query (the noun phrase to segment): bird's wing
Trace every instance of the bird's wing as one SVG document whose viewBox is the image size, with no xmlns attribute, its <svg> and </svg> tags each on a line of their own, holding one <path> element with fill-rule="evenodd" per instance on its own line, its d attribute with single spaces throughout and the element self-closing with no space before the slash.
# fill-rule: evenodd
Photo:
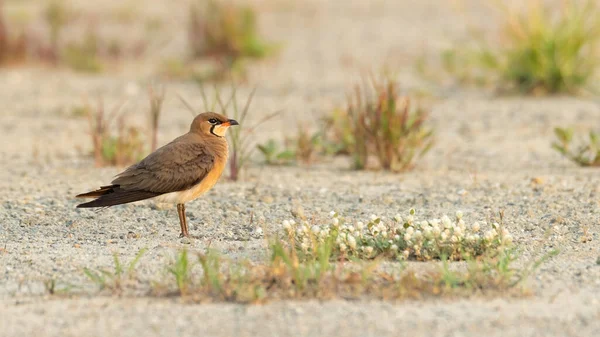
<svg viewBox="0 0 600 337">
<path fill-rule="evenodd" d="M 188 142 L 176 140 L 155 151 L 140 162 L 130 167 L 119 175 L 111 182 L 124 190 L 146 191 L 160 194 L 185 190 L 199 183 L 214 168 L 215 156 L 207 148 L 205 144 L 194 142 Z"/>
</svg>

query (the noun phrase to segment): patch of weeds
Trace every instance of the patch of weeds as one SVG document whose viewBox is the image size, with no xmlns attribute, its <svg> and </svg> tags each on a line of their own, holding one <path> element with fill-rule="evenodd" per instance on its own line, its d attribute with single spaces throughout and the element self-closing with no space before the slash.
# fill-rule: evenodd
<svg viewBox="0 0 600 337">
<path fill-rule="evenodd" d="M 149 149 L 145 148 L 144 144 L 149 143 L 144 140 L 143 133 L 139 128 L 126 123 L 124 115 L 120 113 L 123 104 L 116 106 L 110 113 L 106 114 L 103 100 L 99 99 L 97 107 L 95 109 L 88 104 L 83 107 L 83 111 L 87 112 L 92 143 L 94 159 L 96 166 L 105 166 L 109 165 L 124 166 L 135 162 L 141 159 L 148 150 L 152 151 L 156 149 L 157 145 L 157 135 L 161 111 L 165 93 L 163 89 L 158 93 L 151 87 L 149 91 L 150 108 L 149 108 L 150 130 L 151 147 Z M 110 131 L 113 124 L 116 124 L 116 134 Z"/>
<path fill-rule="evenodd" d="M 55 278 L 51 278 L 44 281 L 44 286 L 47 294 L 52 295 L 57 295 L 68 294 L 72 292 L 76 287 L 74 285 L 70 284 L 65 284 L 61 282 L 60 282 Z"/>
<path fill-rule="evenodd" d="M 517 11 L 499 1 L 495 2 L 502 12 L 503 20 L 498 43 L 492 47 L 488 43 L 488 38 L 479 32 L 472 35 L 473 39 L 478 43 L 478 48 L 460 48 L 447 51 L 442 56 L 442 63 L 445 70 L 463 83 L 467 81 L 482 85 L 491 84 L 502 90 L 530 94 L 574 93 L 587 86 L 597 71 L 599 63 L 600 29 L 600 8 L 595 0 L 574 1 L 570 0 L 562 1 L 558 9 L 537 0 L 528 0 L 524 10 Z"/>
<path fill-rule="evenodd" d="M 253 8 L 241 6 L 228 1 L 206 0 L 192 2 L 190 6 L 187 34 L 190 49 L 189 53 L 190 59 L 185 61 L 173 60 L 164 61 L 162 72 L 171 77 L 192 79 L 200 84 L 207 82 L 217 82 L 227 80 L 244 80 L 246 76 L 246 66 L 249 60 L 263 58 L 273 53 L 276 49 L 274 45 L 266 42 L 259 36 L 257 24 L 257 14 Z"/>
<path fill-rule="evenodd" d="M 103 70 L 107 61 L 115 61 L 123 57 L 140 57 L 146 49 L 147 44 L 144 40 L 133 43 L 122 43 L 115 39 L 107 39 L 102 37 L 94 25 L 90 23 L 81 40 L 65 40 L 64 30 L 75 22 L 74 14 L 62 0 L 54 0 L 49 2 L 45 8 L 41 17 L 37 18 L 37 21 L 48 28 L 48 37 L 33 33 L 35 29 L 24 28 L 21 35 L 17 38 L 11 36 L 15 27 L 8 27 L 2 15 L 2 5 L 0 1 L 0 63 L 21 63 L 25 61 L 39 61 L 53 65 L 66 66 L 77 71 L 97 73 Z"/>
<path fill-rule="evenodd" d="M 247 125 L 247 120 L 250 109 L 250 105 L 254 96 L 255 88 L 249 95 L 243 107 L 239 105 L 237 97 L 237 88 L 233 86 L 229 97 L 222 95 L 220 89 L 214 85 L 214 97 L 210 98 L 207 94 L 202 85 L 200 85 L 200 91 L 204 106 L 204 111 L 215 111 L 238 121 L 239 125 L 229 130 L 227 135 L 230 149 L 228 164 L 229 164 L 229 178 L 233 181 L 239 180 L 241 173 L 248 163 L 251 155 L 254 149 L 250 136 L 254 133 L 258 126 L 279 115 L 279 111 L 267 115 L 251 125 Z M 181 96 L 180 99 L 188 109 L 191 112 L 195 115 L 195 111 Z"/>
<path fill-rule="evenodd" d="M 188 32 L 189 41 L 192 57 L 197 58 L 208 56 L 216 56 L 225 58 L 232 64 L 241 58 L 263 58 L 273 51 L 273 46 L 262 39 L 259 35 L 257 25 L 257 15 L 254 9 L 250 7 L 241 7 L 231 2 L 209 0 L 207 1 L 197 1 L 191 4 Z"/>
<path fill-rule="evenodd" d="M 119 294 L 126 288 L 131 285 L 135 285 L 137 283 L 133 280 L 135 275 L 135 267 L 143 255 L 148 250 L 145 248 L 140 250 L 132 260 L 128 264 L 123 265 L 118 257 L 117 253 L 113 254 L 114 270 L 108 270 L 104 269 L 96 270 L 84 268 L 84 274 L 94 283 L 98 286 L 99 290 L 109 290 L 113 293 Z"/>
<path fill-rule="evenodd" d="M 269 139 L 268 141 L 262 144 L 258 144 L 257 148 L 264 158 L 265 164 L 270 165 L 285 165 L 289 164 L 294 161 L 295 156 L 295 152 L 287 147 L 281 148 L 281 145 L 273 139 Z"/>
<path fill-rule="evenodd" d="M 159 122 L 160 116 L 162 112 L 162 108 L 166 93 L 164 87 L 158 91 L 154 88 L 151 85 L 148 89 L 150 104 L 149 115 L 150 119 L 151 149 L 151 153 L 157 149 L 157 142 Z"/>
<path fill-rule="evenodd" d="M 143 150 L 143 143 L 141 139 L 141 134 L 138 128 L 131 126 L 126 126 L 124 118 L 120 111 L 123 105 L 119 105 L 107 115 L 105 114 L 104 103 L 100 98 L 96 110 L 88 105 L 85 110 L 89 113 L 88 117 L 90 132 L 93 148 L 94 158 L 96 166 L 101 166 L 112 165 L 123 166 L 134 162 L 141 158 Z M 117 134 L 110 133 L 111 126 L 114 119 L 116 118 Z"/>
<path fill-rule="evenodd" d="M 190 287 L 190 270 L 187 250 L 183 249 L 177 256 L 173 265 L 168 268 L 169 273 L 174 276 L 178 291 L 181 297 L 188 293 L 187 292 Z"/>
<path fill-rule="evenodd" d="M 61 54 L 61 59 L 67 66 L 76 71 L 95 73 L 100 73 L 103 69 L 103 64 L 99 52 L 99 38 L 95 30 L 91 29 L 88 29 L 82 41 L 78 42 L 71 42 L 67 44 Z"/>
<path fill-rule="evenodd" d="M 5 19 L 3 1 L 0 1 L 0 64 L 9 64 L 21 62 L 27 57 L 27 37 L 24 32 L 19 37 L 12 36 L 12 33 Z"/>
<path fill-rule="evenodd" d="M 321 229 L 293 228 L 284 224 L 287 228 L 280 238 L 269 240 L 268 260 L 261 262 L 237 261 L 226 258 L 213 251 L 198 255 L 198 262 L 202 268 L 202 275 L 198 282 L 190 281 L 184 299 L 195 302 L 218 301 L 249 303 L 286 299 L 329 299 L 334 298 L 351 299 L 372 298 L 390 300 L 444 296 L 470 296 L 478 294 L 524 295 L 526 290 L 518 287 L 545 261 L 557 253 L 551 252 L 521 268 L 515 268 L 514 263 L 518 256 L 507 234 L 487 234 L 486 241 L 439 240 L 438 247 L 427 259 L 437 258 L 441 261 L 418 271 L 404 263 L 386 265 L 381 262 L 388 257 L 425 260 L 424 254 L 389 254 L 377 245 L 385 240 L 368 239 L 372 249 L 355 250 L 340 248 L 344 241 L 340 237 L 347 239 L 341 226 L 333 225 L 336 230 L 320 236 Z M 450 223 L 448 230 L 457 232 L 461 226 L 458 220 L 454 227 Z M 465 260 L 459 265 L 452 264 L 450 260 Z M 376 219 L 370 222 L 376 227 Z M 304 239 L 310 235 L 309 243 Z M 397 244 L 393 242 L 384 241 L 392 245 Z M 457 237 L 457 233 L 452 233 L 452 237 Z M 333 219 L 341 219 L 335 215 Z M 306 234 L 298 234 L 298 230 Z"/>
<path fill-rule="evenodd" d="M 552 145 L 553 148 L 565 157 L 581 166 L 593 166 L 597 167 L 600 166 L 600 134 L 593 131 L 589 131 L 589 139 L 574 149 L 572 144 L 574 139 L 574 130 L 570 128 L 561 128 L 557 127 L 554 131 L 557 140 Z"/>
<path fill-rule="evenodd" d="M 321 152 L 322 144 L 321 133 L 318 132 L 314 133 L 309 132 L 308 128 L 299 126 L 296 136 L 286 138 L 282 146 L 272 138 L 262 144 L 257 144 L 257 148 L 264 158 L 264 163 L 268 165 L 288 165 L 297 162 L 309 165 L 314 161 L 317 154 Z"/>
<path fill-rule="evenodd" d="M 424 109 L 412 106 L 408 97 L 398 95 L 398 84 L 388 79 L 378 81 L 373 79 L 362 86 L 356 86 L 354 92 L 348 95 L 348 105 L 346 110 L 335 110 L 332 116 L 328 118 L 328 128 L 325 134 L 326 142 L 334 145 L 328 146 L 338 153 L 349 153 L 353 159 L 353 168 L 358 169 L 366 169 L 370 153 L 375 155 L 382 169 L 394 171 L 404 171 L 412 168 L 416 160 L 428 152 L 433 143 L 433 130 L 425 126 L 429 115 Z"/>
</svg>

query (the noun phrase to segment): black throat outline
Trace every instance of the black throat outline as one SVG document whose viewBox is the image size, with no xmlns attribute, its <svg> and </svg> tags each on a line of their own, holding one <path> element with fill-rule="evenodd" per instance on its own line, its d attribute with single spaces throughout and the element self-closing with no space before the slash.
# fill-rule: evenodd
<svg viewBox="0 0 600 337">
<path fill-rule="evenodd" d="M 214 128 L 218 125 L 214 124 L 216 125 L 212 125 L 210 129 L 210 133 L 217 137 L 221 138 L 223 137 L 215 133 L 214 132 Z"/>
</svg>

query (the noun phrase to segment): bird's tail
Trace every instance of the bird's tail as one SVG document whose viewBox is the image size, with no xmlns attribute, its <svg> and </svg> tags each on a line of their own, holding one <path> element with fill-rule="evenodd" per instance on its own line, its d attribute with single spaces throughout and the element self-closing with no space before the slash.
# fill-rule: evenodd
<svg viewBox="0 0 600 337">
<path fill-rule="evenodd" d="M 113 185 L 109 186 L 104 186 L 97 190 L 77 195 L 78 198 L 97 198 L 95 200 L 77 205 L 77 208 L 84 208 L 105 207 L 128 203 L 148 199 L 160 195 L 160 193 L 137 190 L 123 190 L 117 185 Z"/>
<path fill-rule="evenodd" d="M 118 185 L 110 185 L 108 186 L 101 186 L 100 189 L 93 191 L 76 195 L 77 198 L 92 198 L 99 197 L 106 194 L 113 193 L 115 188 L 118 188 Z"/>
</svg>

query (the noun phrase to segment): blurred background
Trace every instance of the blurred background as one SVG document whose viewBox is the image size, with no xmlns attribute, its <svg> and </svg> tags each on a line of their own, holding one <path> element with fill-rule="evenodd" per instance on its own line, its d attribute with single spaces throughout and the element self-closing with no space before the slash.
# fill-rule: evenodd
<svg viewBox="0 0 600 337">
<path fill-rule="evenodd" d="M 1 160 L 46 161 L 63 158 L 93 160 L 97 166 L 127 165 L 187 130 L 192 111 L 215 109 L 238 116 L 251 95 L 246 124 L 237 136 L 247 138 L 256 161 L 271 163 L 313 163 L 332 155 L 350 155 L 354 167 L 366 166 L 359 157 L 362 130 L 381 127 L 382 118 L 401 117 L 402 105 L 419 124 L 411 127 L 399 119 L 389 125 L 410 131 L 388 137 L 407 140 L 418 154 L 430 150 L 430 135 L 466 136 L 482 123 L 484 129 L 498 120 L 499 113 L 461 112 L 451 118 L 443 112 L 450 103 L 469 97 L 475 102 L 491 98 L 522 97 L 525 103 L 537 98 L 544 110 L 549 106 L 557 110 L 522 117 L 509 131 L 556 136 L 556 150 L 566 156 L 575 130 L 555 131 L 554 126 L 586 127 L 588 116 L 565 113 L 560 104 L 550 103 L 546 97 L 589 97 L 597 92 L 593 85 L 597 68 L 600 25 L 598 5 L 593 1 L 542 1 L 446 0 L 401 1 L 267 0 L 228 1 L 206 0 L 139 0 L 90 2 L 79 0 L 1 0 L 0 5 L 0 97 L 2 104 Z M 398 164 L 398 171 L 414 166 L 412 156 L 408 163 Z M 390 96 L 393 108 L 380 107 Z M 553 123 L 554 114 L 565 123 Z M 449 151 L 433 149 L 438 156 Z M 362 118 L 366 127 L 355 127 Z M 549 144 L 542 152 L 553 153 Z M 488 148 L 471 154 L 484 155 Z M 397 148 L 392 139 L 383 140 Z M 451 130 L 436 126 L 457 126 Z"/>
</svg>

